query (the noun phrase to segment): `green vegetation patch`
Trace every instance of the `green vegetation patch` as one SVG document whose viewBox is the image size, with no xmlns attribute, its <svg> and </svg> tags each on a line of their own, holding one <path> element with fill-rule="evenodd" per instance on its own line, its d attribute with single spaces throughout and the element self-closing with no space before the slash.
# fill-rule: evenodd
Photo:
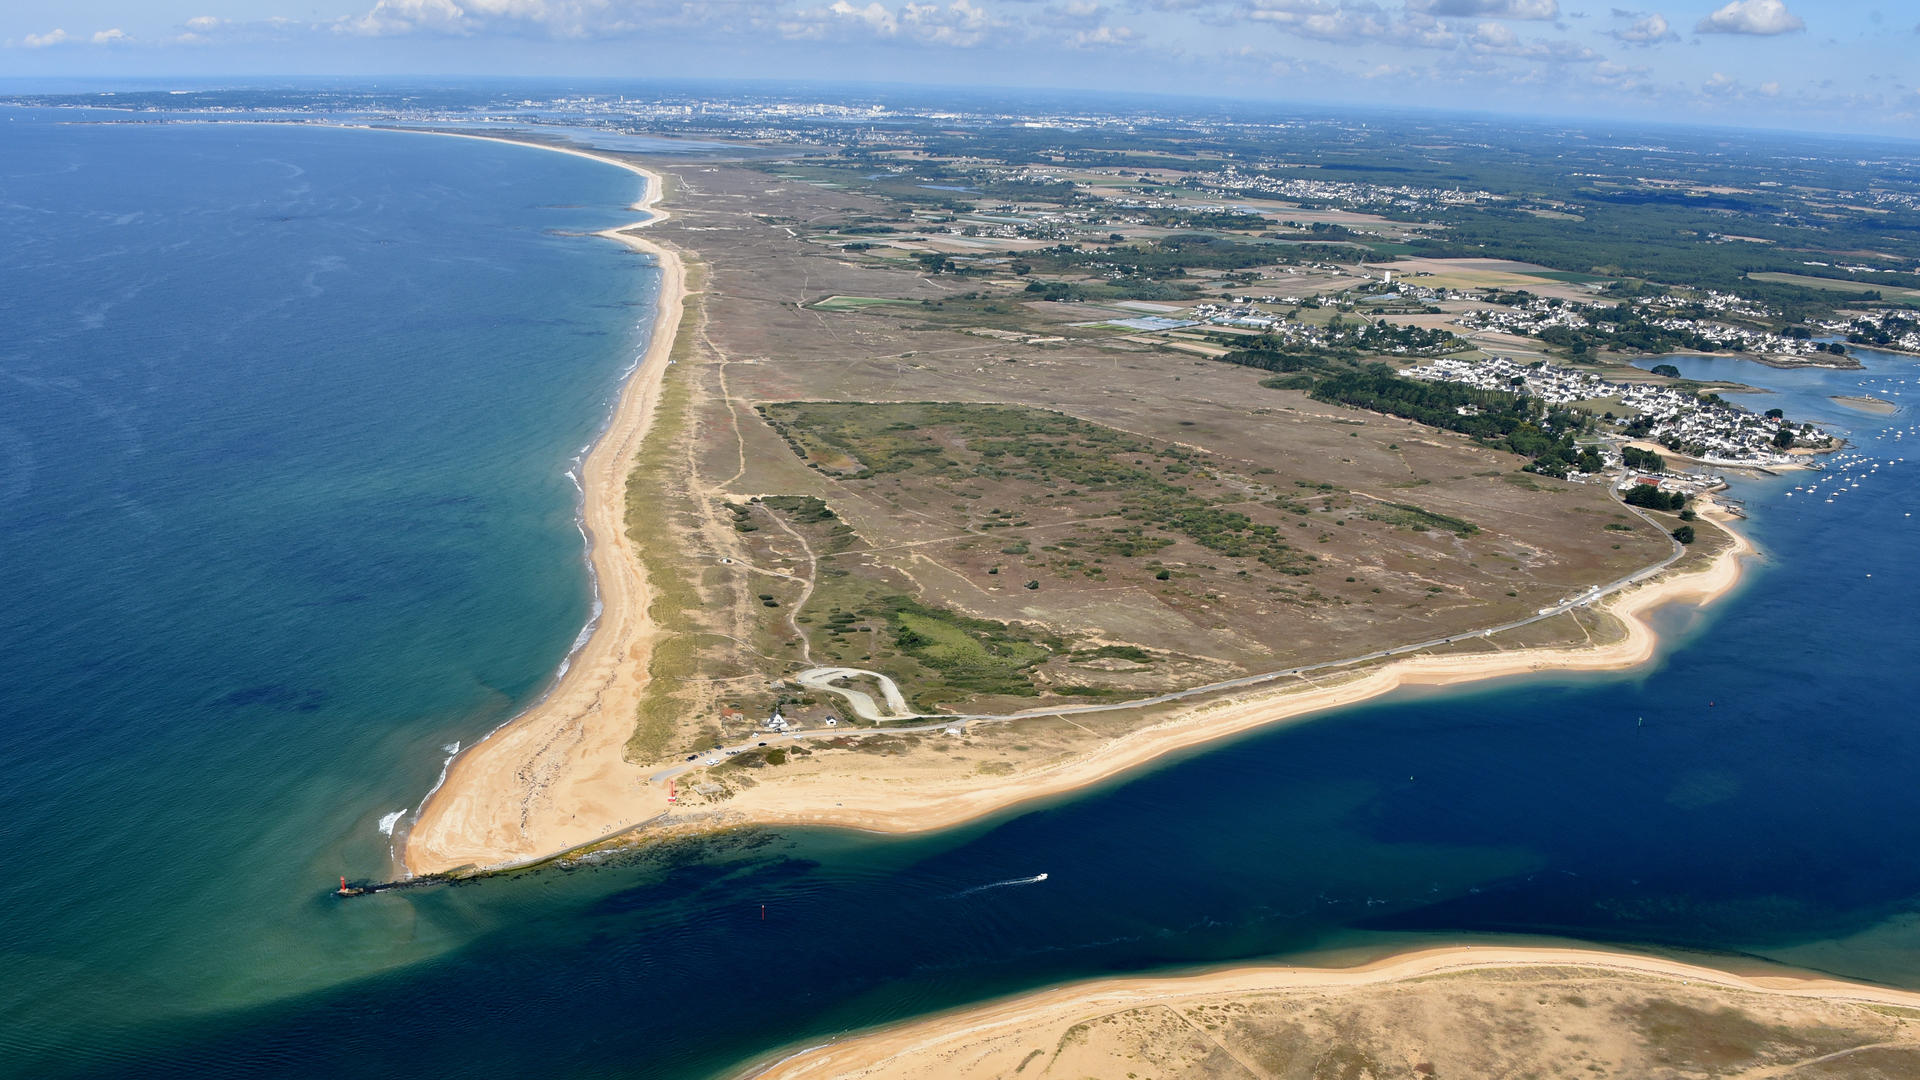
<svg viewBox="0 0 1920 1080">
<path fill-rule="evenodd" d="M 1029 628 L 965 616 L 954 612 L 929 608 L 905 597 L 889 597 L 889 615 L 894 625 L 893 642 L 902 652 L 935 671 L 950 687 L 978 694 L 1008 694 L 1033 697 L 1037 692 L 1027 672 L 1065 647 L 1060 638 Z"/>
<path fill-rule="evenodd" d="M 1459 518 L 1433 512 L 1411 504 L 1395 503 L 1381 503 L 1364 512 L 1363 516 L 1369 519 L 1420 532 L 1436 530 L 1451 532 L 1461 537 L 1470 536 L 1480 531 L 1477 525 Z"/>
<path fill-rule="evenodd" d="M 858 310 L 875 306 L 898 305 L 915 306 L 917 301 L 892 298 L 836 295 L 817 302 L 811 305 L 814 309 L 824 311 L 843 311 Z"/>
<path fill-rule="evenodd" d="M 1152 653 L 1140 647 L 1131 645 L 1105 645 L 1092 649 L 1076 651 L 1071 655 L 1074 660 L 1116 659 L 1141 663 L 1151 663 L 1155 658 Z"/>
<path fill-rule="evenodd" d="M 1476 389 L 1459 384 L 1405 378 L 1383 368 L 1337 374 L 1317 381 L 1310 392 L 1314 399 L 1371 410 L 1470 435 L 1482 443 L 1531 458 L 1526 470 L 1563 478 L 1573 467 L 1593 473 L 1602 466 L 1597 450 L 1576 450 L 1573 437 L 1593 430 L 1593 417 L 1576 410 L 1547 407 L 1539 398 L 1501 391 Z"/>
<path fill-rule="evenodd" d="M 897 403 L 785 402 L 760 406 L 761 414 L 799 455 L 824 472 L 859 481 L 893 474 L 958 481 L 1015 481 L 1081 498 L 1102 497 L 1111 513 L 1128 522 L 1103 532 L 1089 546 L 1091 555 L 1131 558 L 1154 553 L 1174 543 L 1167 533 L 1185 537 L 1220 555 L 1252 559 L 1287 574 L 1306 574 L 1314 560 L 1285 543 L 1277 523 L 1254 516 L 1266 510 L 1239 497 L 1197 491 L 1196 453 L 1062 414 L 1018 406 L 949 403 Z M 976 528 L 1022 527 L 1026 522 L 1005 511 Z"/>
</svg>

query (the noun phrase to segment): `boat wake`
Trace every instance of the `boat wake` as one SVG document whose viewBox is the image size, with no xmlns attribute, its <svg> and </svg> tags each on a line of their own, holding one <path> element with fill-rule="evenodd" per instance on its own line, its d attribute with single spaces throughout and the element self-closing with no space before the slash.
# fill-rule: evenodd
<svg viewBox="0 0 1920 1080">
<path fill-rule="evenodd" d="M 995 882 L 974 887 L 949 895 L 946 899 L 958 899 L 990 890 L 1014 886 L 1037 884 L 1048 880 L 1049 875 L 1045 872 L 1029 877 L 1025 877 Z"/>
</svg>

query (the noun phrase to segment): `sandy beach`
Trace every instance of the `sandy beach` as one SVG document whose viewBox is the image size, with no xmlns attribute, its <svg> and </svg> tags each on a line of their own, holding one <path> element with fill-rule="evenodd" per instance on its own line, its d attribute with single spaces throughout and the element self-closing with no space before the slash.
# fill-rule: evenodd
<svg viewBox="0 0 1920 1080">
<path fill-rule="evenodd" d="M 610 163 L 647 178 L 646 195 L 634 207 L 654 214 L 645 222 L 600 233 L 656 258 L 662 270 L 658 308 L 647 352 L 624 389 L 611 423 L 583 464 L 584 516 L 604 612 L 595 631 L 549 696 L 457 757 L 441 787 L 427 799 L 401 846 L 401 862 L 407 875 L 522 865 L 605 839 L 665 814 L 684 817 L 646 777 L 651 770 L 624 760 L 623 748 L 634 724 L 655 631 L 648 618 L 648 582 L 624 526 L 627 474 L 649 427 L 687 295 L 679 254 L 634 234 L 667 216 L 655 209 L 663 191 L 660 176 L 624 160 L 565 147 L 492 139 Z M 909 832 L 948 827 L 1023 803 L 1054 797 L 1116 776 L 1183 748 L 1363 701 L 1403 686 L 1443 686 L 1541 671 L 1604 671 L 1634 667 L 1655 655 L 1656 636 L 1641 615 L 1665 603 L 1710 601 L 1736 585 L 1749 544 L 1730 530 L 1735 542 L 1703 570 L 1666 575 L 1616 596 L 1604 606 L 1626 627 L 1620 640 L 1575 648 L 1520 649 L 1471 655 L 1424 655 L 1187 706 L 1158 722 L 1056 763 L 999 777 L 960 772 L 899 776 L 791 775 L 738 792 L 702 826 L 760 824 L 826 825 L 887 832 Z"/>
<path fill-rule="evenodd" d="M 1412 951 L 1351 968 L 1272 966 L 1241 967 L 1188 976 L 1084 982 L 888 1028 L 800 1052 L 746 1074 L 763 1080 L 996 1076 L 1010 1075 L 1026 1062 L 1076 1046 L 1130 1062 L 1148 1033 L 1089 1024 L 1146 1009 L 1202 1014 L 1206 1008 L 1235 1007 L 1262 996 L 1313 995 L 1312 1006 L 1335 1011 L 1368 989 L 1441 976 L 1456 976 L 1443 989 L 1466 999 L 1476 992 L 1492 997 L 1529 978 L 1560 988 L 1611 987 L 1636 999 L 1706 991 L 1723 1001 L 1729 991 L 1815 1003 L 1920 1008 L 1920 994 L 1795 973 L 1743 975 L 1663 958 L 1572 947 L 1452 946 Z M 1610 1022 L 1604 1014 L 1586 1021 L 1604 1029 Z M 1255 1062 L 1241 1061 L 1249 1074 L 1264 1075 Z M 1442 1048 L 1429 1044 L 1421 1049 L 1432 1059 Z M 1526 1006 L 1534 1006 L 1536 993 L 1524 993 Z M 1440 1011 L 1429 998 L 1427 1012 Z M 1465 1075 L 1441 1069 L 1435 1075 Z M 1227 1030 L 1225 1020 L 1209 1026 Z"/>
<path fill-rule="evenodd" d="M 620 828 L 654 800 L 635 790 L 645 774 L 621 757 L 644 683 L 651 638 L 646 577 L 625 529 L 625 486 L 630 465 L 647 431 L 681 317 L 686 292 L 684 268 L 678 254 L 633 232 L 667 218 L 656 206 L 664 189 L 660 175 L 625 161 L 561 147 L 498 139 L 489 140 L 579 156 L 624 168 L 645 179 L 644 197 L 631 208 L 649 212 L 647 220 L 598 233 L 655 258 L 661 270 L 656 312 L 646 352 L 625 384 L 609 425 L 582 464 L 583 513 L 602 610 L 599 623 L 562 678 L 542 701 L 455 758 L 441 787 L 426 801 L 405 839 L 401 858 L 408 874 L 522 862 L 588 843 Z"/>
</svg>

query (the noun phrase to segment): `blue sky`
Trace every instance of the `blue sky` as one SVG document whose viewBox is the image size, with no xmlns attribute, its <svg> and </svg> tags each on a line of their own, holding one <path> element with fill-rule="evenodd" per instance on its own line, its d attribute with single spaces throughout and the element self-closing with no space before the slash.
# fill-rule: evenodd
<svg viewBox="0 0 1920 1080">
<path fill-rule="evenodd" d="M 1920 6 L 1909 0 L 958 0 L 31 0 L 11 0 L 0 12 L 0 77 L 476 74 L 662 77 L 709 76 L 1128 89 L 1284 101 L 1478 108 L 1502 112 L 1653 119 L 1920 135 Z"/>
</svg>

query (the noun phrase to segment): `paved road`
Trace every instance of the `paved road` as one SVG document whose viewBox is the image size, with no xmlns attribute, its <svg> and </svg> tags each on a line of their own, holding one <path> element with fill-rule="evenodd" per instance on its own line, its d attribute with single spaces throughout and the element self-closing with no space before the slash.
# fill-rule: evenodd
<svg viewBox="0 0 1920 1080">
<path fill-rule="evenodd" d="M 893 679 L 881 673 L 848 667 L 825 667 L 809 669 L 798 674 L 795 679 L 806 687 L 839 696 L 848 701 L 855 714 L 869 722 L 878 723 L 894 720 L 921 718 L 922 714 L 913 712 Z M 854 689 L 832 685 L 833 681 L 866 675 L 876 680 L 887 704 L 887 712 L 882 714 L 870 695 Z"/>
<path fill-rule="evenodd" d="M 1670 538 L 1671 552 L 1662 561 L 1528 616 L 1499 625 L 1375 651 L 1365 654 L 1237 678 L 1123 703 L 1074 706 L 1003 714 L 951 714 L 931 718 L 909 713 L 892 680 L 877 673 L 851 668 L 813 669 L 800 675 L 804 683 L 808 676 L 819 676 L 819 682 L 852 674 L 869 675 L 879 679 L 884 693 L 901 718 L 932 721 L 915 725 L 885 724 L 888 733 L 926 733 L 986 722 L 1000 722 L 1042 716 L 1064 716 L 1150 707 L 1228 690 L 1239 689 L 1416 652 L 1473 637 L 1486 637 L 1551 619 L 1642 582 L 1666 570 L 1684 554 L 1686 547 Z M 849 730 L 835 727 L 813 729 L 760 738 L 731 747 L 702 753 L 695 758 L 652 774 L 649 782 L 657 784 L 703 765 L 710 759 L 724 759 L 728 751 L 748 750 L 763 742 L 772 745 L 797 740 L 845 735 Z M 816 688 L 839 694 L 849 700 L 864 699 L 868 709 L 860 714 L 878 723 L 887 719 L 878 716 L 869 695 L 820 684 Z M 1622 506 L 1666 533 L 1666 527 L 1639 508 L 1621 502 Z"/>
</svg>

